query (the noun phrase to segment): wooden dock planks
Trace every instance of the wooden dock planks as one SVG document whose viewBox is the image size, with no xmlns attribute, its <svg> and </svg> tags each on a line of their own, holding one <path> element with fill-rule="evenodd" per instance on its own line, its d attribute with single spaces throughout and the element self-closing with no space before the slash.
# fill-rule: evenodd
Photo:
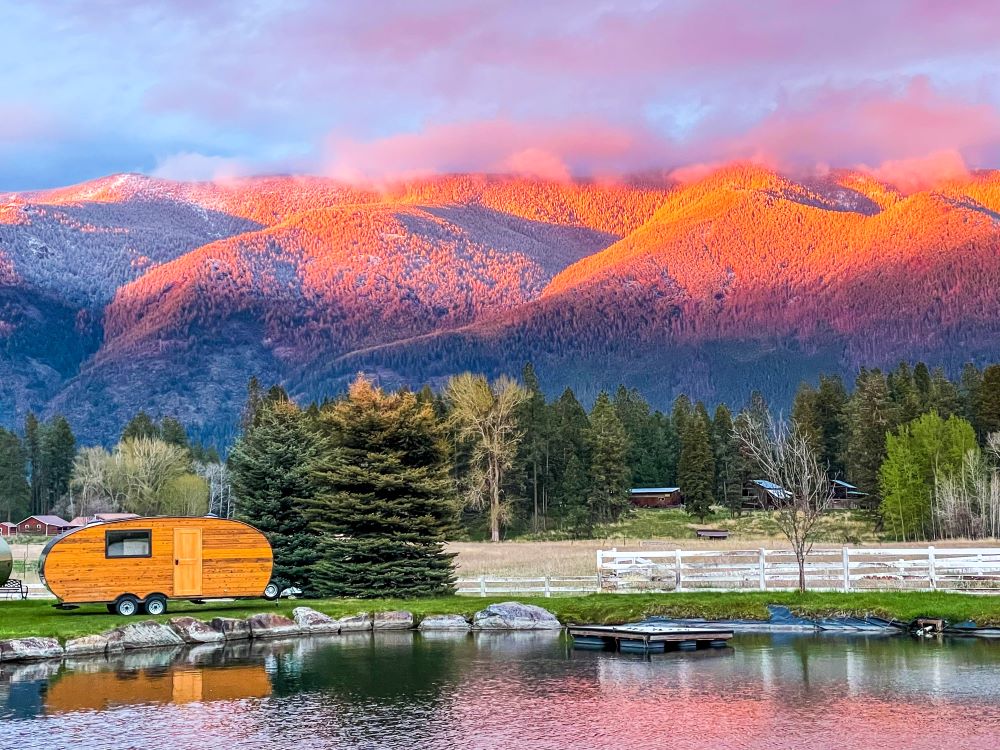
<svg viewBox="0 0 1000 750">
<path fill-rule="evenodd" d="M 643 623 L 634 623 L 626 625 L 588 625 L 567 627 L 576 647 L 592 648 L 600 642 L 606 648 L 617 650 L 634 650 L 663 651 L 669 645 L 684 650 L 700 648 L 723 648 L 733 636 L 733 630 L 708 624 L 704 626 L 682 626 L 671 624 Z"/>
</svg>

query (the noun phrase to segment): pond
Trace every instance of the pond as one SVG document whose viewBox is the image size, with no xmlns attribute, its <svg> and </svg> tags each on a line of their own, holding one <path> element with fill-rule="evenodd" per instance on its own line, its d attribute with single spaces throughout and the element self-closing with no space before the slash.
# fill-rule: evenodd
<svg viewBox="0 0 1000 750">
<path fill-rule="evenodd" d="M 990 750 L 1000 741 L 1000 643 L 978 640 L 796 635 L 738 635 L 729 649 L 645 656 L 571 650 L 567 637 L 551 633 L 455 635 L 399 632 L 168 651 L 133 652 L 116 658 L 0 666 L 0 747 L 28 749 L 265 748 L 628 748 L 848 749 L 879 748 Z"/>
</svg>

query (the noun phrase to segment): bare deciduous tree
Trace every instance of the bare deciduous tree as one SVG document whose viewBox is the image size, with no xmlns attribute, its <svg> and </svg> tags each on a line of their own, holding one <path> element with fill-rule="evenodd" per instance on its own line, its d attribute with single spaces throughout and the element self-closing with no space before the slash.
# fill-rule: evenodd
<svg viewBox="0 0 1000 750">
<path fill-rule="evenodd" d="M 795 424 L 777 421 L 768 416 L 761 419 L 742 420 L 734 432 L 747 455 L 771 481 L 783 488 L 774 494 L 777 524 L 790 544 L 798 566 L 799 590 L 806 591 L 805 560 L 813 545 L 819 520 L 832 503 L 832 487 L 825 467 L 821 466 L 817 454 L 810 446 L 808 439 Z"/>
<path fill-rule="evenodd" d="M 492 541 L 500 542 L 500 526 L 507 518 L 509 508 L 503 493 L 504 474 L 511 466 L 523 435 L 518 429 L 516 410 L 528 397 L 528 392 L 515 381 L 507 377 L 501 377 L 491 384 L 483 377 L 467 373 L 453 377 L 448 383 L 446 396 L 451 408 L 449 420 L 459 439 L 471 447 L 470 470 L 465 482 L 466 501 L 471 507 L 487 508 Z"/>
</svg>

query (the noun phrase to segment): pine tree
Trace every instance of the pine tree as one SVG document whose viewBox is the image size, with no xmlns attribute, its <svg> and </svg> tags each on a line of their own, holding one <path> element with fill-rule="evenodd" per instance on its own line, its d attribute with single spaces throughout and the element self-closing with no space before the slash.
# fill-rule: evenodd
<svg viewBox="0 0 1000 750">
<path fill-rule="evenodd" d="M 386 393 L 359 376 L 349 388 L 347 396 L 322 411 L 317 425 L 324 446 L 311 472 L 317 493 L 307 509 L 307 518 L 320 539 L 318 563 L 313 568 L 314 589 L 323 596 L 376 597 L 432 596 L 451 592 L 455 581 L 451 555 L 444 551 L 445 536 L 457 522 L 457 505 L 449 481 L 444 431 L 429 405 L 419 403 L 412 393 Z"/>
<path fill-rule="evenodd" d="M 584 502 L 589 494 L 589 486 L 585 486 L 581 495 L 578 481 L 567 482 L 566 476 L 571 458 L 574 457 L 583 469 L 582 473 L 586 476 L 586 468 L 589 464 L 587 437 L 589 429 L 589 420 L 586 412 L 577 399 L 571 388 L 566 388 L 558 400 L 549 408 L 550 416 L 551 434 L 549 456 L 549 475 L 551 479 L 551 497 L 555 505 L 555 512 L 562 519 L 566 519 L 570 508 Z"/>
<path fill-rule="evenodd" d="M 919 413 L 924 413 L 932 409 L 932 377 L 929 369 L 925 362 L 920 361 L 914 366 L 913 373 L 913 382 L 916 392 Z"/>
<path fill-rule="evenodd" d="M 908 422 L 916 418 L 921 412 L 919 394 L 909 365 L 905 362 L 901 362 L 896 369 L 889 373 L 887 377 L 887 383 L 890 399 L 893 403 L 896 423 L 900 424 Z"/>
<path fill-rule="evenodd" d="M 67 492 L 72 475 L 74 458 L 76 454 L 76 441 L 68 422 L 62 415 L 56 415 L 44 428 L 41 435 L 41 461 L 44 467 L 43 474 L 44 481 L 42 491 L 43 510 L 51 510 Z"/>
<path fill-rule="evenodd" d="M 855 390 L 851 397 L 846 410 L 849 428 L 846 443 L 846 458 L 847 480 L 867 492 L 874 492 L 878 486 L 878 472 L 886 453 L 886 434 L 897 426 L 894 406 L 890 399 L 886 378 L 880 370 L 863 370 L 858 375 Z"/>
<path fill-rule="evenodd" d="M 152 418 L 144 410 L 140 410 L 124 427 L 119 443 L 130 439 L 143 438 L 152 439 L 161 437 L 159 429 Z"/>
<path fill-rule="evenodd" d="M 318 455 L 317 436 L 310 431 L 306 415 L 290 400 L 259 405 L 252 426 L 238 439 L 229 456 L 232 491 L 237 506 L 237 517 L 255 526 L 263 532 L 272 546 L 274 557 L 273 579 L 282 589 L 293 585 L 308 593 L 312 590 L 311 569 L 316 557 L 316 539 L 306 518 L 306 506 L 314 497 L 311 468 Z"/>
<path fill-rule="evenodd" d="M 682 445 L 678 471 L 679 485 L 684 498 L 685 508 L 689 514 L 696 516 L 703 520 L 709 514 L 714 498 L 715 472 L 714 461 L 710 435 L 710 428 L 704 416 L 703 405 L 685 423 L 685 431 L 682 436 Z"/>
<path fill-rule="evenodd" d="M 715 502 L 724 505 L 728 505 L 727 499 L 733 493 L 733 483 L 739 483 L 738 471 L 740 446 L 733 430 L 734 426 L 730 410 L 724 403 L 720 403 L 716 408 L 712 422 L 712 442 L 716 475 L 715 490 Z"/>
<path fill-rule="evenodd" d="M 960 378 L 959 392 L 961 407 L 960 414 L 972 424 L 978 436 L 982 438 L 984 434 L 978 420 L 979 404 L 982 387 L 982 372 L 972 363 L 967 363 L 962 370 Z"/>
<path fill-rule="evenodd" d="M 0 427 L 0 520 L 17 523 L 30 514 L 31 491 L 26 477 L 27 461 L 27 454 L 21 441 L 15 433 Z"/>
<path fill-rule="evenodd" d="M 30 498 L 29 507 L 30 513 L 40 513 L 44 512 L 42 500 L 42 489 L 44 482 L 44 473 L 41 456 L 41 428 L 38 421 L 33 412 L 29 412 L 25 419 L 25 448 L 27 453 L 28 469 L 30 480 Z"/>
<path fill-rule="evenodd" d="M 808 383 L 802 382 L 797 390 L 793 399 L 791 414 L 792 421 L 796 426 L 798 433 L 804 437 L 812 450 L 817 454 L 821 452 L 823 440 L 823 430 L 820 421 L 818 404 L 819 398 L 818 391 Z"/>
<path fill-rule="evenodd" d="M 532 364 L 528 362 L 523 369 L 522 378 L 528 397 L 520 407 L 518 416 L 524 437 L 522 441 L 519 462 L 522 468 L 523 484 L 531 501 L 532 530 L 537 532 L 546 528 L 546 494 L 548 487 L 547 459 L 549 448 L 549 411 L 537 377 Z"/>
<path fill-rule="evenodd" d="M 628 438 L 607 393 L 602 391 L 599 395 L 590 416 L 590 427 L 588 437 L 589 454 L 590 458 L 588 503 L 593 521 L 598 522 L 615 522 L 629 509 L 630 471 L 627 464 L 628 448 Z"/>
<path fill-rule="evenodd" d="M 627 463 L 631 471 L 633 484 L 640 487 L 661 486 L 665 479 L 658 467 L 657 454 L 662 448 L 662 438 L 657 424 L 652 416 L 649 404 L 635 388 L 629 389 L 620 384 L 612 401 L 617 416 L 625 430 L 628 441 Z"/>
<path fill-rule="evenodd" d="M 844 476 L 844 465 L 843 460 L 846 436 L 845 410 L 848 402 L 848 393 L 840 376 L 821 376 L 816 394 L 815 413 L 821 436 L 818 459 L 832 477 Z"/>
<path fill-rule="evenodd" d="M 926 411 L 934 411 L 946 418 L 953 415 L 963 416 L 962 405 L 959 389 L 946 375 L 943 369 L 939 367 L 934 370 L 931 376 L 929 396 Z"/>
<path fill-rule="evenodd" d="M 159 427 L 160 439 L 169 444 L 175 445 L 182 448 L 190 449 L 190 442 L 186 431 L 180 421 L 173 417 L 168 416 L 162 419 Z"/>
<path fill-rule="evenodd" d="M 564 522 L 575 538 L 584 538 L 590 536 L 593 526 L 590 507 L 587 501 L 589 483 L 586 470 L 575 452 L 569 455 L 563 476 L 562 489 L 565 495 L 564 508 Z"/>
<path fill-rule="evenodd" d="M 1000 431 L 1000 364 L 993 364 L 988 366 L 983 370 L 976 412 L 976 418 L 981 438 L 985 438 L 989 434 Z"/>
</svg>

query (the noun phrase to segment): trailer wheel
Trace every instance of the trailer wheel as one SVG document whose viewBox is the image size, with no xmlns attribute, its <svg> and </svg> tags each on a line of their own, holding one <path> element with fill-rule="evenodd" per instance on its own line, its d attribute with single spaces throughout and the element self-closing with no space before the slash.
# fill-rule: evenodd
<svg viewBox="0 0 1000 750">
<path fill-rule="evenodd" d="M 167 608 L 167 602 L 165 597 L 157 594 L 149 596 L 144 603 L 144 607 L 147 614 L 155 616 L 161 615 L 165 613 Z"/>
<path fill-rule="evenodd" d="M 121 616 L 131 616 L 136 614 L 139 609 L 139 602 L 137 598 L 131 595 L 123 595 L 117 599 L 114 605 L 115 609 L 115 613 Z"/>
<path fill-rule="evenodd" d="M 266 587 L 263 594 L 263 597 L 268 600 L 275 600 L 279 598 L 280 592 L 278 585 L 272 581 Z"/>
</svg>

